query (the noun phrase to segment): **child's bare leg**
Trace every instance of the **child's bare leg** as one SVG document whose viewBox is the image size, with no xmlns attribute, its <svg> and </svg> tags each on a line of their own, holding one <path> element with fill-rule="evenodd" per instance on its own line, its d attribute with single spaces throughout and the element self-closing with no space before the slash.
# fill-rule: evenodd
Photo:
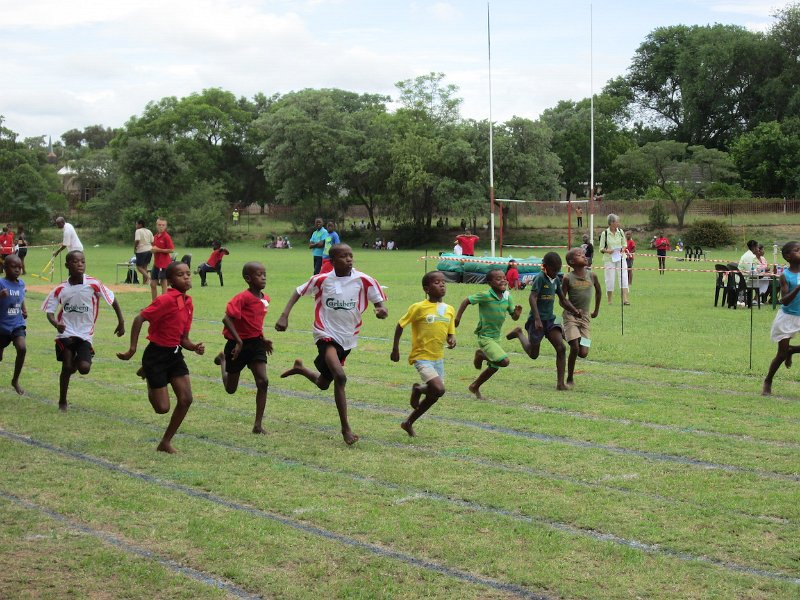
<svg viewBox="0 0 800 600">
<path fill-rule="evenodd" d="M 249 366 L 254 376 L 256 386 L 257 390 L 256 395 L 256 409 L 255 420 L 252 432 L 255 434 L 266 434 L 266 430 L 263 427 L 262 421 L 266 406 L 268 389 L 268 380 L 267 376 L 266 363 L 262 362 L 255 362 Z"/>
<path fill-rule="evenodd" d="M 567 365 L 567 373 L 566 384 L 570 389 L 574 384 L 574 370 L 579 351 L 580 338 L 577 338 L 569 342 L 570 351 L 568 356 Z"/>
<path fill-rule="evenodd" d="M 342 436 L 345 442 L 349 445 L 353 444 L 360 438 L 352 430 L 349 424 L 347 411 L 346 390 L 347 376 L 337 354 L 336 349 L 333 345 L 328 345 L 324 356 L 327 367 L 333 375 L 334 393 L 334 397 L 340 420 Z M 327 385 L 323 388 L 322 385 L 331 383 L 320 375 L 317 381 L 317 385 L 322 389 L 327 389 Z"/>
<path fill-rule="evenodd" d="M 157 451 L 169 453 L 175 453 L 178 451 L 171 445 L 171 440 L 181 425 L 193 400 L 189 375 L 182 375 L 171 379 L 171 384 L 176 396 L 176 405 L 161 441 L 157 447 Z M 162 388 L 165 392 L 167 388 Z"/>
<path fill-rule="evenodd" d="M 530 358 L 535 359 L 538 357 L 538 345 L 534 349 L 534 345 L 530 342 L 529 338 L 522 327 L 517 326 L 506 335 L 506 339 L 511 340 L 517 337 L 524 351 Z"/>
<path fill-rule="evenodd" d="M 26 346 L 25 337 L 19 336 L 14 339 L 13 341 L 16 351 L 16 355 L 14 371 L 11 383 L 12 386 L 18 394 L 23 395 L 24 391 L 19 384 L 19 379 L 24 363 L 26 355 Z"/>
<path fill-rule="evenodd" d="M 303 361 L 297 358 L 294 362 L 293 367 L 287 370 L 280 375 L 281 378 L 284 378 L 295 375 L 301 375 L 305 377 L 310 381 L 319 387 L 319 382 L 320 374 L 316 371 L 304 366 Z M 328 386 L 326 386 L 319 389 L 327 389 Z"/>
<path fill-rule="evenodd" d="M 482 371 L 473 383 L 468 386 L 469 391 L 475 395 L 480 400 L 484 399 L 480 392 L 480 387 L 494 375 L 498 370 L 498 368 L 492 367 L 488 367 L 483 371 Z"/>
<path fill-rule="evenodd" d="M 418 406 L 414 406 L 414 410 L 404 422 L 399 426 L 403 429 L 412 437 L 416 435 L 413 428 L 413 423 L 426 412 L 430 407 L 434 405 L 445 392 L 444 385 L 441 378 L 437 377 L 420 387 L 425 388 L 425 397 L 422 402 L 418 402 Z"/>
<path fill-rule="evenodd" d="M 151 278 L 150 281 L 151 296 L 152 300 L 156 299 L 158 295 L 158 280 L 154 278 Z"/>
<path fill-rule="evenodd" d="M 769 368 L 768 372 L 764 380 L 762 390 L 762 395 L 767 396 L 771 395 L 771 386 L 775 374 L 780 367 L 786 360 L 787 356 L 790 356 L 790 350 L 789 339 L 787 338 L 779 341 L 777 354 L 771 362 Z"/>
<path fill-rule="evenodd" d="M 239 373 L 228 373 L 226 370 L 226 362 L 224 353 L 220 352 L 214 360 L 215 364 L 220 365 L 221 377 L 225 391 L 229 394 L 233 394 L 238 390 L 239 377 Z"/>
<path fill-rule="evenodd" d="M 788 349 L 788 353 L 786 358 L 785 363 L 786 368 L 790 368 L 792 365 L 792 357 L 794 353 L 800 352 L 800 346 L 793 346 L 789 345 Z"/>
<path fill-rule="evenodd" d="M 74 354 L 68 349 L 64 349 L 62 367 L 59 379 L 59 410 L 64 411 L 68 409 L 67 395 L 70 379 L 76 368 L 74 364 L 75 360 Z"/>
<path fill-rule="evenodd" d="M 565 384 L 564 380 L 566 361 L 566 354 L 564 346 L 563 337 L 561 330 L 557 328 L 553 328 L 548 333 L 547 338 L 553 346 L 556 352 L 557 382 L 557 390 L 565 390 L 569 389 Z"/>
<path fill-rule="evenodd" d="M 427 392 L 427 385 L 416 383 L 412 385 L 412 389 L 410 399 L 410 404 L 413 409 L 417 409 L 419 406 L 419 400 L 421 396 Z"/>
</svg>

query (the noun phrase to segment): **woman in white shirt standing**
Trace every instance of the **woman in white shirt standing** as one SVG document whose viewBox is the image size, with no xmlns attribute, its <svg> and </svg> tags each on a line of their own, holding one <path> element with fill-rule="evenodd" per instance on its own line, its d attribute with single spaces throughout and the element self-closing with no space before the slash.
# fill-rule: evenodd
<svg viewBox="0 0 800 600">
<path fill-rule="evenodd" d="M 608 228 L 601 233 L 598 246 L 600 251 L 603 255 L 603 263 L 608 304 L 612 304 L 612 295 L 615 288 L 615 281 L 619 279 L 623 302 L 626 306 L 630 304 L 628 297 L 628 288 L 627 265 L 625 264 L 626 240 L 624 231 L 619 226 L 619 217 L 614 214 L 608 214 Z"/>
</svg>

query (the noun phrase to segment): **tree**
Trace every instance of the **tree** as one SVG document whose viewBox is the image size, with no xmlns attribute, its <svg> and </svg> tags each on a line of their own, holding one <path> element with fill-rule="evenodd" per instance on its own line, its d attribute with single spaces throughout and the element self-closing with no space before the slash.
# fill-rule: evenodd
<svg viewBox="0 0 800 600">
<path fill-rule="evenodd" d="M 445 77 L 444 73 L 432 73 L 401 81 L 395 84 L 400 93 L 398 100 L 405 109 L 424 115 L 434 123 L 438 125 L 452 124 L 460 121 L 459 108 L 464 99 L 456 97 L 459 88 L 453 84 L 444 85 L 443 81 Z"/>
<path fill-rule="evenodd" d="M 731 155 L 746 188 L 768 196 L 797 196 L 800 191 L 800 118 L 792 117 L 780 123 L 776 121 L 761 123 L 752 131 L 744 134 L 738 138 L 731 148 Z"/>
<path fill-rule="evenodd" d="M 737 176 L 732 162 L 727 154 L 721 151 L 700 146 L 693 146 L 677 141 L 649 142 L 643 146 L 629 151 L 617 158 L 616 163 L 622 171 L 657 187 L 673 205 L 679 228 L 683 227 L 685 215 L 692 202 L 704 193 L 709 186 L 717 182 L 730 181 Z"/>
</svg>

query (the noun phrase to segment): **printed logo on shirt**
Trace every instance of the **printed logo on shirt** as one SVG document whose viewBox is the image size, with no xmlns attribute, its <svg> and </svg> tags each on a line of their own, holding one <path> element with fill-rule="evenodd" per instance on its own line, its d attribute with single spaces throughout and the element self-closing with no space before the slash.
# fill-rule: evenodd
<svg viewBox="0 0 800 600">
<path fill-rule="evenodd" d="M 436 322 L 440 322 L 449 323 L 450 319 L 446 317 L 441 316 L 432 314 L 425 315 L 425 320 L 427 324 L 432 324 Z"/>
<path fill-rule="evenodd" d="M 326 307 L 330 308 L 334 310 L 352 310 L 356 308 L 357 304 L 356 300 L 338 300 L 334 298 L 328 298 L 325 302 Z"/>
<path fill-rule="evenodd" d="M 63 312 L 68 313 L 81 313 L 88 314 L 90 311 L 90 307 L 84 304 L 78 305 L 71 304 L 65 303 L 63 307 Z"/>
</svg>

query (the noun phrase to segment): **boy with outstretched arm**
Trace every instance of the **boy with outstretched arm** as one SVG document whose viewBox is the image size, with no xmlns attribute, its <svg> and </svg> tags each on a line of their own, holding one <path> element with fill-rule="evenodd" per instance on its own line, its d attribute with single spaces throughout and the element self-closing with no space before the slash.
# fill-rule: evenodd
<svg viewBox="0 0 800 600">
<path fill-rule="evenodd" d="M 136 353 L 139 335 L 143 322 L 150 322 L 147 337 L 150 341 L 142 356 L 142 366 L 136 373 L 147 380 L 148 399 L 157 414 L 169 413 L 170 403 L 167 385 L 171 385 L 176 397 L 176 405 L 164 434 L 156 450 L 172 454 L 178 452 L 170 443 L 185 417 L 193 400 L 189 372 L 182 353 L 183 348 L 203 356 L 205 349 L 203 343 L 194 343 L 188 338 L 193 316 L 193 300 L 185 293 L 192 287 L 190 267 L 183 262 L 172 262 L 166 267 L 165 276 L 170 286 L 166 293 L 159 296 L 136 316 L 132 324 L 129 350 L 116 354 L 119 359 L 128 360 Z"/>
<path fill-rule="evenodd" d="M 456 346 L 455 329 L 455 313 L 453 307 L 441 301 L 447 291 L 445 276 L 439 271 L 433 271 L 425 274 L 422 279 L 422 287 L 427 297 L 424 301 L 412 304 L 397 324 L 390 358 L 394 363 L 399 361 L 399 342 L 404 328 L 410 323 L 412 327 L 412 347 L 408 360 L 409 364 L 414 365 L 424 383 L 413 383 L 410 401 L 413 411 L 400 426 L 411 436 L 416 436 L 412 424 L 445 394 L 443 350 L 445 342 L 450 350 Z"/>
<path fill-rule="evenodd" d="M 508 314 L 514 321 L 518 320 L 522 310 L 522 305 L 515 305 L 507 289 L 508 285 L 505 273 L 499 269 L 492 269 L 487 274 L 488 290 L 469 296 L 462 301 L 455 318 L 455 326 L 458 327 L 462 316 L 467 307 L 472 304 L 478 304 L 479 321 L 475 331 L 479 347 L 475 352 L 473 364 L 478 371 L 486 360 L 487 367 L 468 388 L 478 399 L 483 399 L 480 390 L 481 385 L 493 376 L 499 369 L 510 364 L 507 353 L 499 343 L 502 326 Z"/>
<path fill-rule="evenodd" d="M 602 292 L 598 277 L 588 268 L 588 260 L 582 247 L 570 249 L 566 256 L 566 261 L 572 270 L 564 276 L 562 284 L 564 294 L 572 305 L 581 313 L 577 316 L 566 309 L 563 314 L 563 332 L 570 349 L 567 361 L 567 373 L 566 384 L 569 389 L 574 386 L 574 370 L 577 357 L 586 358 L 589 352 L 591 341 L 591 320 L 597 318 L 601 302 Z M 591 302 L 592 290 L 594 288 L 594 311 L 589 314 Z"/>
<path fill-rule="evenodd" d="M 115 310 L 118 322 L 114 333 L 119 337 L 123 336 L 125 331 L 123 315 L 113 293 L 98 280 L 85 274 L 85 257 L 82 251 L 74 250 L 67 253 L 65 265 L 70 277 L 53 289 L 45 299 L 41 308 L 46 312 L 48 321 L 58 332 L 55 342 L 56 359 L 63 364 L 60 375 L 59 410 L 64 411 L 68 409 L 67 395 L 70 379 L 76 371 L 85 376 L 90 372 L 94 352 L 92 342 L 95 324 L 99 314 L 99 303 L 100 297 Z M 56 318 L 55 312 L 60 306 L 60 310 Z"/>
<path fill-rule="evenodd" d="M 17 255 L 11 254 L 4 260 L 5 278 L 0 279 L 0 361 L 2 361 L 4 349 L 9 345 L 13 343 L 16 353 L 16 357 L 11 384 L 15 391 L 21 395 L 25 393 L 19 384 L 19 379 L 24 363 L 26 355 L 26 327 L 27 311 L 25 303 L 26 284 L 19 278 L 22 271 L 22 261 Z"/>
<path fill-rule="evenodd" d="M 262 423 L 266 405 L 268 388 L 267 367 L 267 355 L 271 355 L 273 350 L 272 341 L 264 338 L 263 333 L 264 319 L 268 310 L 270 298 L 263 293 L 266 283 L 266 274 L 264 265 L 259 262 L 248 262 L 243 266 L 242 275 L 249 288 L 235 296 L 228 302 L 223 320 L 224 327 L 223 334 L 227 341 L 224 349 L 213 361 L 220 366 L 222 380 L 227 394 L 234 394 L 238 387 L 240 374 L 245 367 L 249 368 L 253 375 L 256 387 L 256 413 L 252 434 L 266 434 Z"/>
<path fill-rule="evenodd" d="M 518 326 L 506 336 L 509 340 L 517 338 L 528 356 L 535 360 L 539 355 L 541 342 L 545 336 L 556 351 L 557 383 L 557 390 L 566 390 L 565 375 L 566 355 L 561 324 L 557 322 L 554 312 L 554 301 L 557 296 L 560 306 L 575 316 L 579 316 L 579 312 L 564 295 L 558 275 L 562 265 L 561 258 L 556 252 L 548 252 L 542 259 L 542 270 L 533 278 L 529 300 L 531 311 L 524 330 Z"/>
<path fill-rule="evenodd" d="M 793 354 L 800 352 L 800 346 L 790 346 L 790 341 L 800 330 L 800 242 L 793 241 L 785 244 L 782 248 L 782 255 L 789 265 L 780 276 L 781 294 L 780 298 L 781 306 L 774 319 L 771 331 L 771 339 L 778 344 L 777 352 L 769 367 L 768 372 L 763 383 L 762 395 L 767 396 L 771 395 L 771 387 L 774 376 L 781 364 L 785 364 L 787 368 L 791 367 Z"/>
<path fill-rule="evenodd" d="M 353 251 L 347 244 L 338 244 L 331 247 L 329 255 L 333 265 L 333 272 L 312 276 L 307 282 L 296 288 L 274 327 L 279 331 L 285 331 L 288 326 L 288 315 L 301 296 L 313 296 L 315 300 L 315 316 L 313 324 L 313 333 L 319 356 L 313 362 L 319 372 L 306 368 L 300 359 L 295 359 L 293 367 L 283 373 L 282 378 L 297 375 L 304 376 L 322 390 L 326 390 L 334 382 L 334 397 L 340 420 L 343 439 L 350 446 L 359 439 L 348 423 L 345 387 L 347 379 L 344 369 L 344 363 L 351 350 L 357 346 L 358 336 L 362 323 L 362 315 L 370 303 L 374 304 L 375 316 L 383 320 L 389 315 L 384 303 L 386 297 L 381 287 L 375 279 L 353 268 Z"/>
</svg>

